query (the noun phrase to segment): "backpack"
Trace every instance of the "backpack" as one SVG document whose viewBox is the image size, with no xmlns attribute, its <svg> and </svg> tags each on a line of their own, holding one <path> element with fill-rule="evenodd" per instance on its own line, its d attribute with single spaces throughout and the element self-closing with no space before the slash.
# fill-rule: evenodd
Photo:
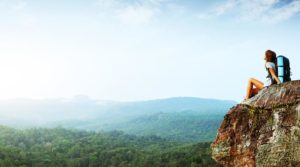
<svg viewBox="0 0 300 167">
<path fill-rule="evenodd" d="M 282 55 L 278 55 L 280 56 L 277 56 L 277 69 L 278 77 L 281 82 L 281 83 L 291 81 L 291 79 L 290 64 L 289 59 Z"/>
</svg>

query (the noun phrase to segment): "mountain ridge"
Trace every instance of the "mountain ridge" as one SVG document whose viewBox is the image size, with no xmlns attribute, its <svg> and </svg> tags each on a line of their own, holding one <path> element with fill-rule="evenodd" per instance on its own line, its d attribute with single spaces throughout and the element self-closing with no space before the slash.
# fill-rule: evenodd
<svg viewBox="0 0 300 167">
<path fill-rule="evenodd" d="M 5 103 L 0 101 L 0 124 L 21 128 L 42 127 L 46 127 L 53 128 L 59 126 L 70 129 L 76 129 L 94 131 L 109 131 L 118 130 L 130 134 L 142 136 L 153 135 L 157 135 L 172 140 L 188 142 L 207 141 L 212 141 L 218 127 L 226 111 L 237 102 L 231 101 L 199 98 L 191 97 L 175 97 L 171 98 L 132 102 L 120 102 L 106 103 L 105 105 L 99 104 L 99 101 L 91 100 L 86 96 L 77 96 L 72 100 L 46 100 L 38 101 L 30 100 L 30 102 L 19 100 L 15 103 Z"/>
</svg>

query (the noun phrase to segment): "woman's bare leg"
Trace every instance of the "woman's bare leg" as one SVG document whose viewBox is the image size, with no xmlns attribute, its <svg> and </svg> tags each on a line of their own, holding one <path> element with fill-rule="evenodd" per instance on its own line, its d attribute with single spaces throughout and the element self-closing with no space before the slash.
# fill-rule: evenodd
<svg viewBox="0 0 300 167">
<path fill-rule="evenodd" d="M 245 99 L 249 99 L 251 96 L 253 87 L 253 83 L 251 82 L 251 78 L 248 82 L 247 91 L 246 90 L 246 95 Z"/>
<path fill-rule="evenodd" d="M 253 78 L 251 78 L 250 80 L 249 78 L 247 89 L 246 95 L 245 99 L 249 99 L 251 97 L 264 87 L 264 84 L 261 82 Z M 255 86 L 256 90 L 255 91 L 253 90 Z"/>
</svg>

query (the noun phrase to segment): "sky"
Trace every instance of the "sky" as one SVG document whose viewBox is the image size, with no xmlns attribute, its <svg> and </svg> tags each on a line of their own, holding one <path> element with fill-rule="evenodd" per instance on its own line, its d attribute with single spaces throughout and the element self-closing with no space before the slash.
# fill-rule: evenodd
<svg viewBox="0 0 300 167">
<path fill-rule="evenodd" d="M 86 95 L 93 99 L 104 100 L 133 101 L 183 96 L 241 101 L 244 97 L 248 79 L 252 77 L 264 81 L 267 74 L 264 68 L 264 52 L 268 49 L 274 50 L 278 55 L 286 55 L 291 60 L 292 79 L 297 80 L 300 76 L 300 66 L 296 66 L 300 59 L 299 52 L 300 34 L 300 1 L 292 0 L 214 0 L 210 1 L 190 0 L 74 0 L 0 0 L 0 99 L 29 98 L 35 99 L 60 98 L 71 98 L 77 95 Z"/>
</svg>

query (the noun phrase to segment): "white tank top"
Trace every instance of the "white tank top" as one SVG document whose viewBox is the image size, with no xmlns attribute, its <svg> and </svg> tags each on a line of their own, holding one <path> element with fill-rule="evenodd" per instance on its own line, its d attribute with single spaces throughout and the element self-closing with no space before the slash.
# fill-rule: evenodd
<svg viewBox="0 0 300 167">
<path fill-rule="evenodd" d="M 266 62 L 265 66 L 267 70 L 268 74 L 267 78 L 266 76 L 266 81 L 265 85 L 268 86 L 272 85 L 272 80 L 274 80 L 274 78 L 269 74 L 268 70 L 269 68 L 273 68 L 276 73 L 277 69 L 276 71 L 276 65 L 272 62 Z"/>
</svg>

